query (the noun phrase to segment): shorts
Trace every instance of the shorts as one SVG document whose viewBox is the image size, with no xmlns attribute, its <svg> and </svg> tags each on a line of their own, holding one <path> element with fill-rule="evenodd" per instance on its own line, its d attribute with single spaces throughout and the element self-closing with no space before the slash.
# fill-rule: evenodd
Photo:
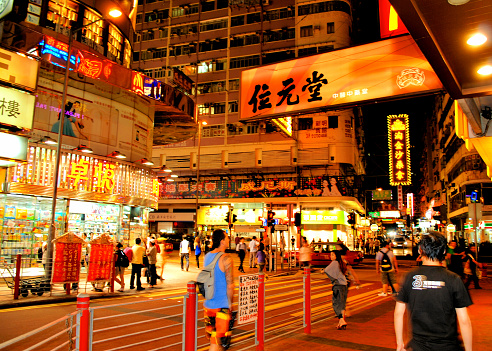
<svg viewBox="0 0 492 351">
<path fill-rule="evenodd" d="M 392 284 L 390 285 L 396 284 L 396 275 L 394 271 L 390 271 L 386 272 L 385 271 L 381 271 L 381 275 L 382 283 L 385 284 Z"/>
<path fill-rule="evenodd" d="M 124 274 L 125 267 L 116 266 L 115 269 L 115 274 L 117 275 Z"/>
<path fill-rule="evenodd" d="M 232 334 L 230 322 L 231 320 L 231 314 L 229 309 L 225 308 L 209 309 L 204 306 L 204 314 L 206 335 L 209 340 L 211 344 L 217 344 L 226 347 L 227 344 L 230 345 L 230 341 Z"/>
</svg>

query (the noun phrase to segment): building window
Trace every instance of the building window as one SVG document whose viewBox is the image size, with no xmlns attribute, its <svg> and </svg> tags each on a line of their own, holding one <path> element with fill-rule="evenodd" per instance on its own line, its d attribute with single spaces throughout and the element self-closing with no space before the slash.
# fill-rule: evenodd
<svg viewBox="0 0 492 351">
<path fill-rule="evenodd" d="M 261 19 L 260 12 L 257 12 L 253 13 L 247 14 L 247 24 L 250 24 L 257 23 L 261 22 Z"/>
<path fill-rule="evenodd" d="M 109 32 L 107 49 L 109 54 L 113 55 L 115 59 L 120 59 L 122 46 L 122 41 L 123 37 L 122 36 L 118 29 L 117 30 L 115 26 L 111 25 L 109 27 Z"/>
<path fill-rule="evenodd" d="M 300 28 L 300 37 L 308 37 L 313 36 L 313 26 L 311 25 L 309 26 L 304 26 Z"/>
<path fill-rule="evenodd" d="M 93 12 L 88 10 L 84 10 L 84 16 L 83 25 L 91 24 L 82 30 L 82 36 L 83 34 L 82 42 L 85 42 L 85 44 L 90 45 L 90 44 L 87 40 L 99 45 L 102 45 L 102 38 L 103 26 L 104 22 L 102 20 L 98 21 L 96 20 L 101 19 L 101 17 Z M 90 24 L 90 23 L 96 21 L 98 22 Z"/>
<path fill-rule="evenodd" d="M 311 47 L 309 48 L 299 49 L 298 52 L 298 57 L 306 56 L 311 55 L 317 54 L 318 52 L 317 47 Z"/>
<path fill-rule="evenodd" d="M 313 125 L 313 118 L 299 118 L 298 123 L 298 129 L 301 130 L 308 130 L 312 129 Z"/>
<path fill-rule="evenodd" d="M 327 12 L 336 11 L 346 12 L 344 13 L 350 14 L 350 5 L 343 1 L 329 1 L 325 2 L 313 3 L 311 4 L 298 6 L 298 15 L 301 16 L 312 14 Z"/>
<path fill-rule="evenodd" d="M 203 133 L 202 136 L 205 137 L 213 137 L 224 136 L 225 134 L 225 130 L 224 125 L 214 125 L 212 126 L 206 126 L 202 128 Z"/>
<path fill-rule="evenodd" d="M 200 29 L 202 32 L 220 29 L 225 28 L 227 28 L 228 22 L 228 20 L 226 19 L 222 19 L 220 20 L 216 20 L 204 22 L 201 24 Z"/>
<path fill-rule="evenodd" d="M 126 68 L 130 68 L 131 63 L 131 59 L 132 49 L 130 43 L 126 38 L 125 41 L 125 46 L 124 51 L 123 64 Z"/>
<path fill-rule="evenodd" d="M 238 111 L 238 101 L 229 101 L 228 106 L 228 112 L 231 113 L 237 113 Z"/>
<path fill-rule="evenodd" d="M 154 31 L 152 30 L 145 30 L 147 31 L 143 31 L 142 36 L 142 41 L 145 41 L 154 40 Z"/>
<path fill-rule="evenodd" d="M 319 46 L 318 49 L 318 53 L 321 53 L 330 51 L 334 50 L 334 45 L 327 45 L 323 46 Z"/>
<path fill-rule="evenodd" d="M 250 56 L 232 58 L 230 61 L 230 69 L 240 68 L 247 67 L 255 66 L 259 65 L 260 61 L 260 59 L 259 55 L 254 55 Z"/>
<path fill-rule="evenodd" d="M 233 80 L 229 80 L 229 91 L 235 91 L 239 90 L 240 86 L 240 81 L 239 79 L 235 79 Z"/>
<path fill-rule="evenodd" d="M 213 11 L 215 8 L 215 1 L 208 1 L 206 2 L 202 2 L 202 12 L 204 12 Z"/>
<path fill-rule="evenodd" d="M 224 114 L 226 109 L 226 103 L 224 102 L 220 103 L 216 103 L 212 104 L 211 109 L 211 114 Z"/>
<path fill-rule="evenodd" d="M 241 16 L 237 16 L 231 17 L 231 27 L 237 26 L 244 25 L 244 20 L 245 16 L 243 15 L 239 15 Z"/>
<path fill-rule="evenodd" d="M 338 116 L 328 116 L 328 128 L 331 129 L 337 129 L 338 127 Z"/>
<path fill-rule="evenodd" d="M 79 10 L 79 6 L 73 2 L 62 1 L 58 0 L 59 1 L 49 1 L 48 5 L 47 22 L 46 26 L 51 29 L 68 36 L 71 25 L 72 22 L 76 22 L 78 18 L 77 14 Z M 86 24 L 91 22 L 85 22 Z"/>
<path fill-rule="evenodd" d="M 328 23 L 327 24 L 327 34 L 330 34 L 335 33 L 335 24 L 334 22 L 330 22 Z"/>
</svg>

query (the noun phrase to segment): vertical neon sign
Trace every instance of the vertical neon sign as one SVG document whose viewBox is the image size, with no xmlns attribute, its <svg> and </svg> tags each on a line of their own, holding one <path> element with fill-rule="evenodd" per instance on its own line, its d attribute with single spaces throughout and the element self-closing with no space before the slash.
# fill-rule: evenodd
<svg viewBox="0 0 492 351">
<path fill-rule="evenodd" d="M 410 185 L 411 183 L 410 165 L 409 142 L 408 119 L 408 114 L 401 114 L 399 115 L 390 115 L 387 117 L 388 129 L 389 162 L 390 180 L 390 185 L 394 186 L 405 185 Z"/>
</svg>

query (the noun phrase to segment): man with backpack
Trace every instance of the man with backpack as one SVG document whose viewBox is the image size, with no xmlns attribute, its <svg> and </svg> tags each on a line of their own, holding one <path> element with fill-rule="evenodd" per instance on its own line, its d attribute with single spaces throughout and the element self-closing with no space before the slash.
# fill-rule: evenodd
<svg viewBox="0 0 492 351">
<path fill-rule="evenodd" d="M 390 242 L 386 241 L 381 244 L 381 250 L 376 253 L 376 270 L 378 274 L 381 273 L 382 287 L 382 292 L 377 295 L 380 296 L 386 296 L 390 294 L 386 292 L 389 284 L 392 290 L 395 295 L 398 291 L 398 286 L 396 278 L 396 273 L 398 272 L 398 268 L 397 261 L 393 253 L 390 249 L 389 243 Z"/>
<path fill-rule="evenodd" d="M 223 230 L 217 228 L 212 235 L 212 249 L 204 258 L 205 271 L 206 267 L 215 260 L 215 266 L 213 269 L 213 290 L 212 297 L 208 296 L 204 302 L 204 313 L 207 337 L 210 339 L 210 350 L 215 351 L 227 349 L 230 345 L 231 335 L 231 322 L 232 314 L 231 310 L 234 292 L 233 261 L 230 255 L 224 253 L 229 246 L 229 238 Z M 205 291 L 208 295 L 207 289 L 211 289 L 205 286 Z M 215 259 L 218 254 L 219 259 Z"/>
</svg>

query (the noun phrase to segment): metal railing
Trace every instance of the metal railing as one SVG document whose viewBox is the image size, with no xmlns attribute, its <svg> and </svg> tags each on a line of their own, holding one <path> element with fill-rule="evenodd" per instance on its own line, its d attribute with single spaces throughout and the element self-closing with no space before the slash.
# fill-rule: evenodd
<svg viewBox="0 0 492 351">
<path fill-rule="evenodd" d="M 29 332 L 0 344 L 0 350 L 16 351 L 19 350 L 25 351 L 36 350 L 63 350 L 76 351 L 80 350 L 78 346 L 78 335 L 81 313 L 77 311 L 58 319 L 44 326 Z"/>
</svg>

